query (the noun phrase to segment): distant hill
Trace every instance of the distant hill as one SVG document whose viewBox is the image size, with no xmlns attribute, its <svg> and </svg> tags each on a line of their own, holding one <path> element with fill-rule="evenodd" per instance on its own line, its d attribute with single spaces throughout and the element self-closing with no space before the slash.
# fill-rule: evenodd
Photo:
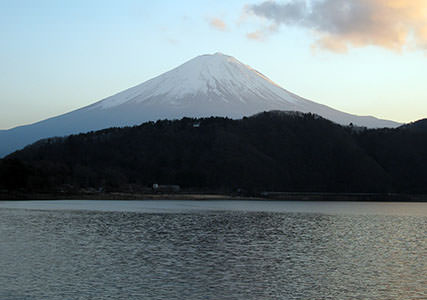
<svg viewBox="0 0 427 300">
<path fill-rule="evenodd" d="M 124 190 L 148 187 L 154 183 L 179 185 L 184 188 L 208 189 L 225 191 L 244 190 L 250 192 L 273 191 L 360 192 L 392 192 L 427 193 L 427 130 L 407 130 L 414 127 L 403 126 L 395 129 L 369 129 L 358 127 L 343 127 L 314 114 L 272 111 L 237 120 L 217 117 L 196 119 L 186 118 L 175 121 L 165 120 L 145 123 L 135 127 L 115 128 L 60 138 L 45 139 L 10 155 L 0 162 L 0 181 L 3 189 L 54 190 L 68 187 L 110 190 Z"/>
<path fill-rule="evenodd" d="M 403 129 L 415 131 L 423 131 L 427 132 L 427 119 L 421 119 L 423 120 L 418 120 L 418 121 L 403 125 L 400 127 Z"/>
</svg>

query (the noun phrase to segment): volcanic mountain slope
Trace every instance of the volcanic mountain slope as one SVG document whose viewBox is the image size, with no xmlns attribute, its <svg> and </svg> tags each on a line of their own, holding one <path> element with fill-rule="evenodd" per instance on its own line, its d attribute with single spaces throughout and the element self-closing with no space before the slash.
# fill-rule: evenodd
<svg viewBox="0 0 427 300">
<path fill-rule="evenodd" d="M 351 124 L 373 128 L 378 127 L 397 127 L 398 123 L 367 116 L 358 116 L 345 113 L 300 97 L 280 87 L 265 76 L 234 58 L 220 53 L 199 56 L 170 71 L 136 86 L 88 106 L 71 112 L 36 123 L 7 130 L 0 131 L 0 157 L 42 138 L 60 136 L 112 127 L 134 125 L 147 121 L 162 119 L 175 119 L 185 117 L 200 117 L 219 116 L 235 118 L 252 115 L 264 111 L 276 110 L 310 112 L 314 113 L 340 124 L 346 125 Z"/>
</svg>

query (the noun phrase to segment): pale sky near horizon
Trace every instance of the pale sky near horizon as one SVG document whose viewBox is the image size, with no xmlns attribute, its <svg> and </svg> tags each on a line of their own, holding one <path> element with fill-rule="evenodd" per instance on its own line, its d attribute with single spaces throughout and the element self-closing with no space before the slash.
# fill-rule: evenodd
<svg viewBox="0 0 427 300">
<path fill-rule="evenodd" d="M 346 6 L 336 10 L 338 0 L 289 1 L 221 0 L 160 1 L 67 0 L 12 1 L 0 0 L 0 129 L 6 129 L 46 119 L 88 105 L 161 74 L 198 55 L 221 52 L 232 56 L 256 69 L 284 88 L 303 97 L 352 114 L 369 115 L 401 122 L 408 122 L 427 117 L 427 0 L 348 0 Z"/>
</svg>

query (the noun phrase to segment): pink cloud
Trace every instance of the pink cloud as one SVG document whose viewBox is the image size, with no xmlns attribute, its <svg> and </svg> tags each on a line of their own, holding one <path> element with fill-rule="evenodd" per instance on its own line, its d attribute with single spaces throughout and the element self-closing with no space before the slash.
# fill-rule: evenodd
<svg viewBox="0 0 427 300">
<path fill-rule="evenodd" d="M 312 31 L 317 39 L 313 46 L 343 53 L 352 47 L 361 47 L 373 45 L 401 52 L 406 46 L 420 49 L 427 50 L 427 0 L 327 0 L 306 2 L 302 0 L 294 0 L 283 3 L 275 1 L 266 1 L 258 5 L 246 6 L 248 12 L 268 20 L 277 25 L 302 27 Z"/>
<path fill-rule="evenodd" d="M 210 26 L 215 29 L 221 31 L 227 31 L 228 29 L 227 25 L 222 19 L 218 18 L 211 18 L 209 21 Z"/>
</svg>

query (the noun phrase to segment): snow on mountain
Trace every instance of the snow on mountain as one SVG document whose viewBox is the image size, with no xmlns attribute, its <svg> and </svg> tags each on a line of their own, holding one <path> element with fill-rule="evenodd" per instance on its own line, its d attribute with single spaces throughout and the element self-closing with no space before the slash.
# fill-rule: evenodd
<svg viewBox="0 0 427 300">
<path fill-rule="evenodd" d="M 160 96 L 163 98 L 157 101 L 164 104 L 175 105 L 182 105 L 191 103 L 189 100 L 195 96 L 200 96 L 197 102 L 206 102 L 216 100 L 220 100 L 226 103 L 233 101 L 237 101 L 242 104 L 249 104 L 248 101 L 255 96 L 260 101 L 283 103 L 296 101 L 291 94 L 282 89 L 266 77 L 260 73 L 243 64 L 231 56 L 227 56 L 220 53 L 212 55 L 203 55 L 195 58 L 174 69 L 135 87 L 122 92 L 97 103 L 93 108 L 110 108 L 131 101 L 135 103 L 142 103 L 150 101 L 150 99 Z"/>
<path fill-rule="evenodd" d="M 355 125 L 370 127 L 397 127 L 398 123 L 367 116 L 358 116 L 345 113 L 300 97 L 282 88 L 262 74 L 232 57 L 219 53 L 199 56 L 170 71 L 136 86 L 78 110 L 33 124 L 0 131 L 0 157 L 39 139 L 54 136 L 61 136 L 116 126 L 135 125 L 149 120 L 181 118 L 185 116 L 194 117 L 225 116 L 235 118 L 252 115 L 264 111 L 275 110 L 309 112 L 315 113 L 337 123 L 347 125 L 351 122 Z"/>
</svg>

